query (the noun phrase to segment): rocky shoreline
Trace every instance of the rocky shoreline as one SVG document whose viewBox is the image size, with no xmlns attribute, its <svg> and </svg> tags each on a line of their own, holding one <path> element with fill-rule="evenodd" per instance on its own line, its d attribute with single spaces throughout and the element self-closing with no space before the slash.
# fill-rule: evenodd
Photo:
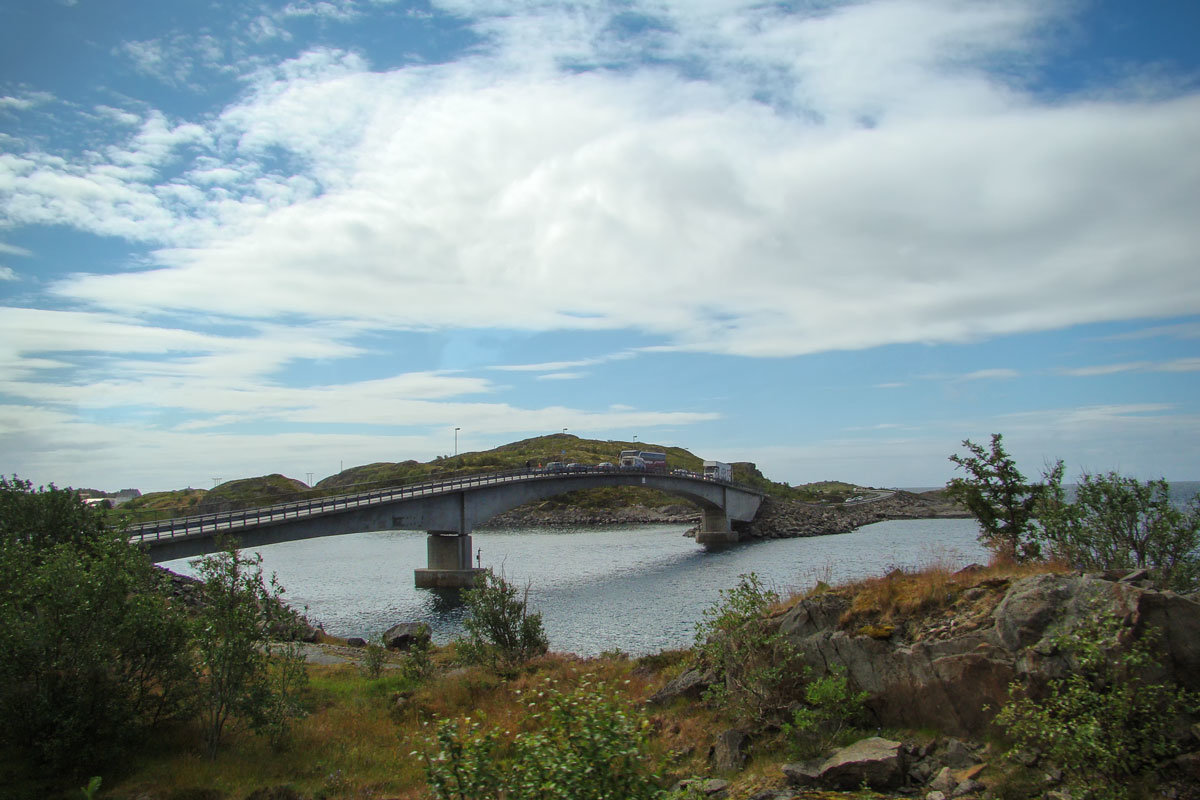
<svg viewBox="0 0 1200 800">
<path fill-rule="evenodd" d="M 849 504 L 816 504 L 766 498 L 754 522 L 734 525 L 744 538 L 762 539 L 791 538 L 846 533 L 866 525 L 889 520 L 957 518 L 969 518 L 970 514 L 961 506 L 949 500 L 940 492 L 915 493 L 898 491 L 880 500 Z"/>
<path fill-rule="evenodd" d="M 749 523 L 733 523 L 744 539 L 796 538 L 849 532 L 865 525 L 888 520 L 954 518 L 966 518 L 970 516 L 962 507 L 948 500 L 939 492 L 916 494 L 899 490 L 888 497 L 874 501 L 849 504 L 821 504 L 766 498 L 755 520 Z M 683 504 L 649 507 L 639 505 L 599 508 L 540 505 L 518 508 L 495 517 L 482 527 L 496 529 L 527 527 L 564 527 L 602 525 L 660 524 L 686 524 L 698 526 L 702 515 L 694 506 Z M 686 534 L 695 535 L 695 528 Z"/>
</svg>

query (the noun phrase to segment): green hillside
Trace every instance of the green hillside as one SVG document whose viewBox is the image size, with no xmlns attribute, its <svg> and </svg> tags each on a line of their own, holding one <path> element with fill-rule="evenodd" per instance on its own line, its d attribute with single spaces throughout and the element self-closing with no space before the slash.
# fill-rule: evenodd
<svg viewBox="0 0 1200 800">
<path fill-rule="evenodd" d="M 310 488 L 302 482 L 279 474 L 226 482 L 209 491 L 192 489 L 147 494 L 124 505 L 135 521 L 260 506 L 308 498 L 385 488 L 433 479 L 459 477 L 479 473 L 535 467 L 555 461 L 593 465 L 605 462 L 618 463 L 620 451 L 633 449 L 665 452 L 670 468 L 701 472 L 704 459 L 685 449 L 646 442 L 583 439 L 574 435 L 558 433 L 509 443 L 487 451 L 468 452 L 423 463 L 414 460 L 375 463 L 353 467 L 326 478 Z M 855 485 L 829 481 L 796 487 L 766 479 L 752 462 L 734 463 L 734 480 L 755 487 L 777 498 L 817 502 L 840 502 L 857 491 Z M 627 486 L 568 493 L 549 501 L 550 507 L 571 506 L 594 508 L 636 505 L 655 507 L 681 503 L 680 498 L 660 492 Z"/>
</svg>

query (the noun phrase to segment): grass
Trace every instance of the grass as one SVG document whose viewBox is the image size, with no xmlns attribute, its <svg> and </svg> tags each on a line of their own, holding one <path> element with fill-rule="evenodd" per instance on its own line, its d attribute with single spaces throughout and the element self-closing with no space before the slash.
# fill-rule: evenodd
<svg viewBox="0 0 1200 800">
<path fill-rule="evenodd" d="M 936 559 L 925 567 L 908 571 L 896 569 L 883 576 L 869 578 L 832 587 L 821 580 L 806 592 L 792 595 L 772 609 L 773 614 L 782 613 L 800 600 L 823 594 L 839 598 L 846 606 L 838 622 L 843 629 L 874 638 L 888 638 L 898 630 L 911 629 L 952 609 L 972 611 L 976 616 L 989 612 L 1012 581 L 1034 574 L 1068 571 L 1065 566 L 1051 563 L 1019 564 L 995 562 L 986 567 L 969 570 L 956 570 L 943 561 Z M 972 589 L 983 587 L 987 592 L 972 593 L 966 601 L 974 606 L 963 610 L 964 596 Z"/>
<path fill-rule="evenodd" d="M 287 784 L 310 798 L 417 800 L 425 796 L 423 769 L 411 752 L 424 750 L 434 722 L 441 718 L 483 717 L 509 737 L 536 724 L 530 715 L 529 700 L 549 685 L 565 693 L 586 680 L 616 686 L 632 707 L 647 718 L 650 753 L 667 786 L 685 777 L 715 776 L 707 757 L 714 735 L 733 724 L 717 708 L 681 699 L 662 707 L 644 708 L 643 700 L 691 664 L 691 650 L 677 650 L 636 658 L 617 652 L 593 659 L 552 653 L 529 662 L 509 681 L 476 667 L 457 667 L 452 646 L 434 649 L 435 673 L 423 681 L 388 668 L 377 678 L 367 677 L 357 665 L 309 665 L 308 716 L 296 723 L 290 746 L 278 752 L 248 730 L 234 727 L 215 760 L 204 759 L 201 732 L 188 726 L 167 731 L 117 775 L 105 775 L 101 797 L 120 800 L 144 797 L 166 800 L 200 789 L 217 789 L 231 800 L 240 800 L 255 789 Z M 948 610 L 961 617 L 974 603 L 989 610 L 1012 580 L 1055 567 L 998 565 L 962 573 L 935 563 L 925 568 L 820 589 L 846 606 L 842 624 L 867 635 L 890 636 L 919 620 L 933 621 Z M 790 742 L 778 733 L 765 732 L 752 743 L 748 766 L 741 772 L 719 776 L 731 781 L 730 797 L 747 797 L 760 790 L 780 787 L 782 765 L 796 759 Z M 814 792 L 800 797 L 847 797 L 843 794 Z M 806 595 L 793 595 L 775 614 Z"/>
</svg>

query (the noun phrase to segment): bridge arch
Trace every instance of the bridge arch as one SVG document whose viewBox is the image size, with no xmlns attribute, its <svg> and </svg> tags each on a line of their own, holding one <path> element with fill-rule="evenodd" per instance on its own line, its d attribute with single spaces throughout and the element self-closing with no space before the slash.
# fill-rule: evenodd
<svg viewBox="0 0 1200 800">
<path fill-rule="evenodd" d="M 471 531 L 503 511 L 572 491 L 617 486 L 631 486 L 662 491 L 698 504 L 704 518 L 696 542 L 707 545 L 737 541 L 729 520 L 749 521 L 755 516 L 763 495 L 752 489 L 693 477 L 623 472 L 593 472 L 558 474 L 520 472 L 492 474 L 300 502 L 238 512 L 178 519 L 136 527 L 130 538 L 145 545 L 156 562 L 213 552 L 217 535 L 234 535 L 241 547 L 252 547 L 292 540 L 376 530 L 425 530 L 428 534 L 428 566 L 415 572 L 417 586 L 468 586 L 477 571 L 471 567 Z"/>
</svg>

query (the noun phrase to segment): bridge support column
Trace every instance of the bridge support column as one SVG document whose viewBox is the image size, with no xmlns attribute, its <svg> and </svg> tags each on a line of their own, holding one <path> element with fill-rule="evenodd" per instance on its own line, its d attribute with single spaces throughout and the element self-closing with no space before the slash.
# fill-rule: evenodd
<svg viewBox="0 0 1200 800">
<path fill-rule="evenodd" d="M 728 516 L 723 510 L 704 508 L 701 529 L 696 535 L 696 543 L 708 546 L 717 546 L 735 543 L 739 541 L 739 534 L 733 530 Z"/>
<path fill-rule="evenodd" d="M 427 568 L 419 568 L 414 571 L 415 584 L 417 588 L 469 588 L 473 583 L 476 575 L 485 570 L 472 567 L 472 540 L 470 534 L 462 534 L 452 531 L 430 531 L 427 540 Z"/>
</svg>

